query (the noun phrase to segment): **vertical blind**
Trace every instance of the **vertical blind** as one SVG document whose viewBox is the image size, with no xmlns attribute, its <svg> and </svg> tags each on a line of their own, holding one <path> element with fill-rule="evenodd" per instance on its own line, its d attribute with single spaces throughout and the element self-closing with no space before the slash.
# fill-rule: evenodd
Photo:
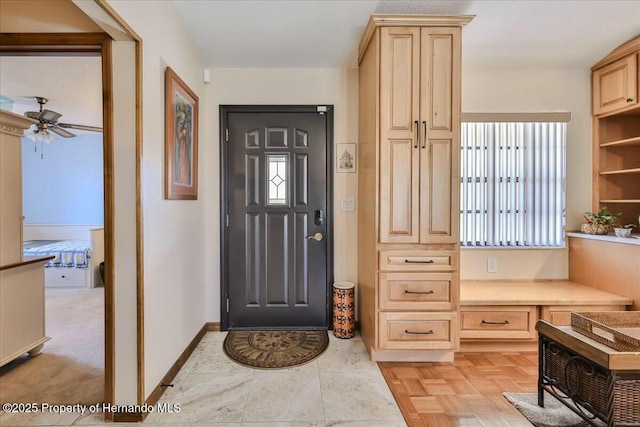
<svg viewBox="0 0 640 427">
<path fill-rule="evenodd" d="M 461 145 L 461 245 L 469 247 L 480 246 L 529 247 L 564 247 L 565 205 L 565 184 L 566 176 L 565 155 L 566 123 L 556 122 L 464 122 L 462 126 Z"/>
</svg>

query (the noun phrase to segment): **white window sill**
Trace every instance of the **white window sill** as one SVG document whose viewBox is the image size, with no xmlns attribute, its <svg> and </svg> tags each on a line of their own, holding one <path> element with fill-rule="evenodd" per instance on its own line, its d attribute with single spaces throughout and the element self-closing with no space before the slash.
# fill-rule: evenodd
<svg viewBox="0 0 640 427">
<path fill-rule="evenodd" d="M 567 235 L 569 237 L 580 238 L 603 241 L 626 244 L 640 245 L 640 234 L 633 234 L 629 237 L 618 237 L 614 234 L 604 235 L 595 235 L 587 234 L 579 232 L 568 232 Z"/>
</svg>

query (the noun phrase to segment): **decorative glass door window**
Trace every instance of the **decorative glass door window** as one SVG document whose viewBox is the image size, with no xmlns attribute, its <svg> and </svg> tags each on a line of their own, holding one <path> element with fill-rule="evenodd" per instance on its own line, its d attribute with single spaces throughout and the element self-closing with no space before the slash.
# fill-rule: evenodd
<svg viewBox="0 0 640 427">
<path fill-rule="evenodd" d="M 268 180 L 267 203 L 269 205 L 288 205 L 288 194 L 287 190 L 288 186 L 288 156 L 285 154 L 280 154 L 276 155 L 272 154 L 267 154 L 266 157 L 267 162 Z"/>
</svg>

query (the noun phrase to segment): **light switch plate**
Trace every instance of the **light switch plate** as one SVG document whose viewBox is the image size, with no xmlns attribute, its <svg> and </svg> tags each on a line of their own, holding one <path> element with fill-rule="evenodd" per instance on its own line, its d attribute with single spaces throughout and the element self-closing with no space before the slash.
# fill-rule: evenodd
<svg viewBox="0 0 640 427">
<path fill-rule="evenodd" d="M 355 203 L 354 198 L 343 198 L 341 201 L 341 210 L 344 211 L 355 211 Z"/>
</svg>

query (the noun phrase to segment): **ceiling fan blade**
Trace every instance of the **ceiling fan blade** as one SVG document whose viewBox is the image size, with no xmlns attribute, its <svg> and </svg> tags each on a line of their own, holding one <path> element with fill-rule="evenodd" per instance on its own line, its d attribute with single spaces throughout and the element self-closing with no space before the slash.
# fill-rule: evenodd
<svg viewBox="0 0 640 427">
<path fill-rule="evenodd" d="M 50 124 L 54 124 L 58 121 L 56 120 L 62 116 L 62 115 L 56 112 L 49 110 L 44 110 L 40 112 L 30 111 L 25 112 L 24 115 L 29 118 L 45 123 Z"/>
<path fill-rule="evenodd" d="M 23 103 L 23 104 L 27 103 L 32 104 L 35 98 L 36 100 L 37 96 L 28 96 L 14 95 L 0 94 L 1 97 L 7 98 L 14 101 L 15 102 Z"/>
<path fill-rule="evenodd" d="M 61 128 L 56 125 L 50 125 L 47 129 L 63 137 L 68 138 L 75 137 L 76 135 L 66 130 Z"/>
<path fill-rule="evenodd" d="M 61 114 L 51 110 L 44 109 L 40 114 L 40 117 L 37 119 L 44 121 L 54 123 L 63 115 Z"/>
<path fill-rule="evenodd" d="M 66 123 L 58 123 L 55 125 L 64 128 L 76 129 L 81 130 L 97 132 L 102 132 L 104 128 L 85 125 L 72 124 Z"/>
</svg>

